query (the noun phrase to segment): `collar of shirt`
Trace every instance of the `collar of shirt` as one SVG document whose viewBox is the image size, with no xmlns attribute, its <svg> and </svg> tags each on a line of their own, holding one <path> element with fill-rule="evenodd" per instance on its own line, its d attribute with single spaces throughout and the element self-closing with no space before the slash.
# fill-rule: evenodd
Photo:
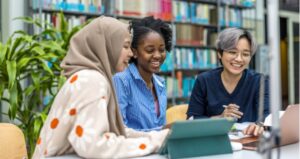
<svg viewBox="0 0 300 159">
<path fill-rule="evenodd" d="M 136 80 L 140 80 L 144 82 L 144 81 L 139 72 L 135 64 L 133 63 L 129 65 L 128 69 L 129 71 L 135 79 Z M 153 74 L 152 77 L 154 84 L 157 87 L 154 87 L 159 89 L 159 92 L 161 92 L 165 86 L 164 87 L 165 83 L 164 85 L 164 79 L 160 77 L 155 74 Z"/>
</svg>

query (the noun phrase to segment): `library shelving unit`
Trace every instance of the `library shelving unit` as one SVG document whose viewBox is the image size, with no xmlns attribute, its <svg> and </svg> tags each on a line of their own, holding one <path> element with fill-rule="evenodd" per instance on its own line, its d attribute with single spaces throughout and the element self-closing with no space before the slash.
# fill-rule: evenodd
<svg viewBox="0 0 300 159">
<path fill-rule="evenodd" d="M 33 16 L 43 18 L 51 23 L 55 23 L 57 13 L 62 12 L 68 20 L 71 27 L 82 23 L 88 19 L 97 17 L 103 15 L 111 16 L 126 21 L 134 19 L 139 19 L 146 16 L 152 15 L 169 23 L 173 30 L 173 50 L 168 54 L 159 74 L 165 78 L 167 87 L 168 101 L 168 105 L 174 105 L 188 102 L 195 80 L 196 75 L 200 73 L 218 67 L 218 63 L 216 50 L 214 45 L 218 32 L 227 27 L 237 27 L 254 31 L 255 25 L 255 19 L 253 10 L 255 9 L 253 0 L 150 0 L 59 0 L 32 0 L 31 5 L 33 12 Z"/>
</svg>

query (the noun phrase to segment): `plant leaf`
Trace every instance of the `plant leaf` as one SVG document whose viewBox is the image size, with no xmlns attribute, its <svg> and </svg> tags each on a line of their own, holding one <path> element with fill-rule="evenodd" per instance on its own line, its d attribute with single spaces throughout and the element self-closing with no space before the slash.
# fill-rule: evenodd
<svg viewBox="0 0 300 159">
<path fill-rule="evenodd" d="M 30 63 L 28 62 L 34 58 L 27 57 L 23 57 L 25 58 L 20 59 L 17 64 L 17 70 L 19 70 L 19 71 L 23 69 L 23 67 L 27 66 L 28 63 Z"/>
<path fill-rule="evenodd" d="M 35 72 L 34 71 L 31 75 L 32 81 L 33 79 L 33 85 L 34 83 L 35 87 L 39 88 L 39 82 L 40 84 L 39 79 L 39 74 Z"/>
<path fill-rule="evenodd" d="M 11 88 L 15 85 L 16 77 L 16 61 L 6 61 L 7 71 L 7 72 L 9 79 L 9 83 L 8 81 L 9 87 L 7 88 L 11 89 L 13 89 Z"/>
<path fill-rule="evenodd" d="M 4 60 L 7 53 L 7 45 L 2 45 L 0 42 L 0 63 L 1 65 Z"/>
<path fill-rule="evenodd" d="M 46 61 L 42 61 L 40 58 L 40 60 L 42 63 L 41 64 L 44 70 L 47 72 L 52 76 L 54 76 L 53 72 L 46 63 Z"/>
<path fill-rule="evenodd" d="M 36 19 L 35 21 L 33 18 L 29 17 L 18 17 L 13 19 L 14 20 L 22 20 L 22 21 L 30 24 L 34 24 L 38 26 L 38 27 L 42 27 L 42 25 L 40 21 L 41 20 Z"/>
<path fill-rule="evenodd" d="M 34 124 L 34 134 L 38 134 L 42 126 L 43 122 L 42 117 L 39 115 L 35 117 Z"/>
<path fill-rule="evenodd" d="M 9 99 L 10 103 L 9 114 L 10 119 L 15 119 L 16 117 L 18 102 L 18 91 L 16 82 L 10 90 L 9 88 L 9 92 L 10 96 Z"/>
<path fill-rule="evenodd" d="M 5 83 L 4 82 L 0 82 L 0 100 L 1 100 L 4 92 L 3 92 L 5 87 Z"/>
<path fill-rule="evenodd" d="M 34 85 L 30 85 L 30 86 L 26 88 L 24 92 L 25 94 L 25 96 L 29 96 L 31 94 L 33 94 L 31 93 L 35 90 L 35 86 Z"/>
<path fill-rule="evenodd" d="M 35 47 L 32 49 L 32 51 L 37 53 L 39 55 L 44 55 L 45 53 L 45 51 L 39 46 Z"/>
<path fill-rule="evenodd" d="M 40 45 L 48 49 L 51 49 L 53 51 L 59 51 L 57 52 L 65 53 L 66 52 L 57 42 L 51 41 L 42 41 L 41 40 Z"/>
<path fill-rule="evenodd" d="M 18 51 L 14 51 L 18 48 L 16 47 L 20 47 L 21 42 L 26 38 L 23 37 L 20 37 L 16 38 L 13 42 L 13 44 L 7 56 L 7 59 L 11 60 L 14 55 L 18 53 Z"/>
</svg>

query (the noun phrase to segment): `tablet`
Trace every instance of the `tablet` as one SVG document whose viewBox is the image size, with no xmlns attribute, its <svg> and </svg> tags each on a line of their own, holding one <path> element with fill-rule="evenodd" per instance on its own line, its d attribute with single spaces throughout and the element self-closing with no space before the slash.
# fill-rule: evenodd
<svg viewBox="0 0 300 159">
<path fill-rule="evenodd" d="M 230 142 L 227 134 L 230 130 L 235 120 L 220 118 L 208 118 L 206 119 L 202 119 L 181 121 L 175 122 L 172 126 L 170 130 L 168 135 L 162 145 L 159 151 L 160 154 L 167 154 L 173 156 L 170 158 L 186 157 L 190 157 L 208 155 L 228 153 L 232 153 Z"/>
</svg>

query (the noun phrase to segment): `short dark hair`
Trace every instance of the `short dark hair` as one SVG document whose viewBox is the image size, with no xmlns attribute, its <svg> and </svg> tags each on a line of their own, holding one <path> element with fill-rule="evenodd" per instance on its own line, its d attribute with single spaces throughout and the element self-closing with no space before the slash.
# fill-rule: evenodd
<svg viewBox="0 0 300 159">
<path fill-rule="evenodd" d="M 132 20 L 130 23 L 129 28 L 132 35 L 131 34 L 132 37 L 131 48 L 136 49 L 137 49 L 139 43 L 141 39 L 143 39 L 145 36 L 146 35 L 151 32 L 155 32 L 161 35 L 164 40 L 165 44 L 165 47 L 168 52 L 171 51 L 172 45 L 172 30 L 169 24 L 165 22 L 160 19 L 154 19 L 153 15 L 139 20 Z M 136 59 L 132 58 L 131 59 L 130 61 L 136 63 Z"/>
</svg>

